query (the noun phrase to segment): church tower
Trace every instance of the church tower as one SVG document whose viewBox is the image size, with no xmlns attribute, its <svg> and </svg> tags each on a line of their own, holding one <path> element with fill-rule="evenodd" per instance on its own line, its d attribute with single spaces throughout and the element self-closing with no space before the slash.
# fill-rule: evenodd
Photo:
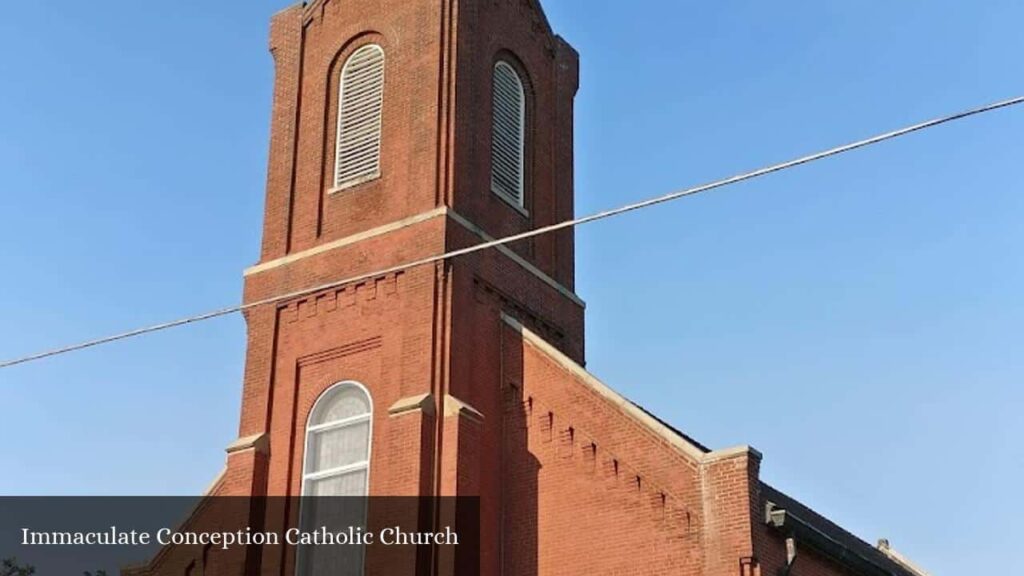
<svg viewBox="0 0 1024 576">
<path fill-rule="evenodd" d="M 578 84 L 578 56 L 571 46 L 554 34 L 536 0 L 317 0 L 281 11 L 273 18 L 270 45 L 276 70 L 265 218 L 260 262 L 245 272 L 245 302 L 261 302 L 572 218 L 573 214 L 573 102 Z M 531 329 L 576 363 L 583 364 L 584 304 L 574 293 L 574 232 L 567 230 L 490 250 L 247 309 L 248 343 L 239 440 L 229 448 L 228 470 L 220 494 L 289 495 L 481 496 L 481 569 L 486 574 L 499 572 L 505 495 L 506 409 L 510 380 L 503 365 L 502 334 L 509 320 Z"/>
</svg>

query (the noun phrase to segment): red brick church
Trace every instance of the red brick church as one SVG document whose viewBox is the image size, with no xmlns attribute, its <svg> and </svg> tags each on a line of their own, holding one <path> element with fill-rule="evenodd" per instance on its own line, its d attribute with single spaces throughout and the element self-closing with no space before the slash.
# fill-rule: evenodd
<svg viewBox="0 0 1024 576">
<path fill-rule="evenodd" d="M 686 576 L 919 576 L 923 574 L 887 547 L 873 547 L 758 478 L 762 455 L 748 445 L 713 451 L 618 394 L 585 370 L 584 304 L 574 291 L 574 234 L 564 231 L 247 310 L 248 341 L 239 439 L 228 447 L 227 465 L 208 495 L 268 495 L 479 496 L 479 567 L 456 569 L 428 553 L 410 558 L 402 574 L 557 575 L 675 574 Z M 573 218 L 573 107 L 578 85 L 578 53 L 554 33 L 536 0 L 311 0 L 273 16 L 270 43 L 276 69 L 264 229 L 260 261 L 245 272 L 245 302 L 258 302 Z M 139 573 L 209 574 L 205 559 L 166 550 Z M 287 554 L 246 561 L 245 573 L 291 574 L 296 560 Z"/>
</svg>

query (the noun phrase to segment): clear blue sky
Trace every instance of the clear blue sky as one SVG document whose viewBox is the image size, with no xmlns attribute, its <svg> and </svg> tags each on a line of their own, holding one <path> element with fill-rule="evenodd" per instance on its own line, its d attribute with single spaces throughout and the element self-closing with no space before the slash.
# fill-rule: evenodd
<svg viewBox="0 0 1024 576">
<path fill-rule="evenodd" d="M 1023 108 L 1002 112 L 580 230 L 578 291 L 588 303 L 589 368 L 611 385 L 713 448 L 748 443 L 764 451 L 763 477 L 870 540 L 883 536 L 939 575 L 1002 572 L 1022 539 L 1024 456 L 1024 299 Z M 241 271 L 257 258 L 267 148 L 272 64 L 266 48 L 268 17 L 286 4 L 279 0 L 162 2 L 41 0 L 5 4 L 0 33 L 0 357 L 9 357 L 234 303 L 240 298 Z M 583 54 L 577 123 L 577 200 L 581 214 L 728 175 L 1024 91 L 1024 5 L 1018 0 L 925 0 L 844 2 L 739 0 L 723 2 L 546 0 L 552 24 Z M 223 465 L 223 447 L 235 437 L 244 350 L 244 322 L 233 317 L 0 372 L 0 494 L 193 494 L 202 490 Z"/>
</svg>

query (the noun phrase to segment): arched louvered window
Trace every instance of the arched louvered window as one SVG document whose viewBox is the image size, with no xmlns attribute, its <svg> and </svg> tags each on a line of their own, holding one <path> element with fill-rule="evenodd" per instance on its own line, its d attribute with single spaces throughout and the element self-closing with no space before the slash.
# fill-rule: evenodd
<svg viewBox="0 0 1024 576">
<path fill-rule="evenodd" d="M 328 389 L 315 404 L 307 423 L 300 510 L 303 531 L 311 532 L 324 528 L 333 533 L 353 528 L 365 528 L 367 511 L 368 479 L 372 426 L 372 402 L 368 391 L 357 382 L 343 382 Z M 363 546 L 300 546 L 296 576 L 316 576 L 320 574 L 362 574 L 364 557 Z"/>
<path fill-rule="evenodd" d="M 380 160 L 385 58 L 383 49 L 379 45 L 371 44 L 359 48 L 347 60 L 342 70 L 339 97 L 334 189 L 346 188 L 379 177 L 381 172 Z"/>
<path fill-rule="evenodd" d="M 506 62 L 500 61 L 494 67 L 492 93 L 493 113 L 492 111 L 491 181 L 492 191 L 520 207 L 525 206 L 525 142 L 526 100 L 523 82 L 514 67 Z"/>
</svg>

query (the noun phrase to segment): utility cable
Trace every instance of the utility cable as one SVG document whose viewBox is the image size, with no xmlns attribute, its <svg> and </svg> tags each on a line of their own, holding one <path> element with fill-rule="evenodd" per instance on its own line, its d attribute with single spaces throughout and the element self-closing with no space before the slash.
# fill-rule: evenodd
<svg viewBox="0 0 1024 576">
<path fill-rule="evenodd" d="M 601 220 L 764 176 L 869 146 L 958 120 L 1024 103 L 1024 97 L 1017 97 L 931 120 L 760 169 L 589 215 L 497 239 L 486 241 L 467 247 L 285 294 L 138 329 L 1 362 L 0 369 L 35 361 L 193 323 L 199 322 L 340 287 L 349 284 L 454 258 L 561 230 Z"/>
</svg>

